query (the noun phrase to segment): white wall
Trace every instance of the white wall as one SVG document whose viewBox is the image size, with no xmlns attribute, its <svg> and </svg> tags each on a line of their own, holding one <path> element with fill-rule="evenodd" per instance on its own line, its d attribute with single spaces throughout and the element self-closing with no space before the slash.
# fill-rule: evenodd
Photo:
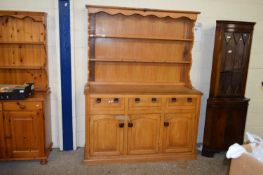
<svg viewBox="0 0 263 175">
<path fill-rule="evenodd" d="M 195 10 L 201 12 L 197 22 L 202 24 L 201 35 L 201 39 L 195 42 L 193 50 L 193 63 L 191 73 L 191 78 L 193 85 L 204 93 L 202 101 L 202 107 L 199 126 L 198 142 L 202 142 L 203 131 L 205 119 L 205 109 L 209 91 L 214 39 L 215 20 L 233 20 L 252 21 L 257 22 L 255 27 L 247 85 L 246 97 L 251 98 L 247 119 L 246 130 L 253 132 L 263 137 L 263 89 L 260 84 L 261 84 L 263 72 L 263 52 L 261 52 L 263 43 L 263 16 L 262 12 L 263 8 L 263 0 L 257 0 L 187 0 L 183 1 L 175 0 L 110 0 L 106 1 L 102 0 L 72 0 L 71 7 L 73 11 L 72 16 L 72 32 L 73 40 L 72 45 L 73 53 L 74 78 L 76 90 L 73 97 L 75 100 L 75 108 L 76 126 L 77 146 L 84 146 L 85 140 L 85 113 L 84 86 L 87 80 L 87 12 L 85 6 L 87 4 L 99 5 L 120 6 L 163 9 L 180 10 Z M 58 11 L 57 4 L 58 0 L 47 0 L 43 1 L 37 0 L 0 0 L 0 9 L 15 10 L 44 11 L 48 13 L 48 47 L 49 69 L 49 79 L 51 88 L 52 110 L 52 135 L 55 148 L 59 146 L 59 108 L 60 104 L 59 97 L 59 87 L 60 79 L 58 74 L 59 56 L 58 44 L 56 32 L 58 31 L 58 22 L 57 15 Z"/>
<path fill-rule="evenodd" d="M 85 140 L 85 103 L 83 93 L 83 88 L 87 80 L 87 11 L 85 7 L 86 4 L 99 5 L 136 7 L 178 10 L 193 10 L 200 11 L 201 13 L 198 18 L 197 22 L 202 24 L 201 35 L 201 39 L 195 42 L 193 50 L 193 63 L 191 73 L 191 78 L 193 85 L 204 93 L 202 100 L 202 106 L 200 118 L 198 138 L 198 142 L 202 142 L 205 117 L 206 102 L 209 93 L 213 51 L 214 41 L 214 36 L 216 20 L 236 20 L 257 22 L 255 28 L 250 62 L 246 96 L 251 98 L 247 119 L 247 123 L 246 130 L 253 132 L 263 137 L 263 89 L 261 86 L 261 81 L 263 81 L 263 52 L 261 52 L 263 43 L 263 13 L 263 1 L 259 0 L 187 0 L 183 1 L 177 0 L 127 0 L 123 1 L 119 0 L 110 0 L 106 1 L 102 0 L 73 0 L 74 5 L 75 37 L 75 51 L 76 83 L 76 112 L 77 134 L 77 146 L 84 146 Z"/>
<path fill-rule="evenodd" d="M 39 0 L 11 0 L 13 1 L 7 0 L 0 0 L 0 10 L 9 10 L 32 11 L 40 11 L 48 13 L 47 20 L 47 29 L 48 33 L 47 37 L 48 41 L 48 51 L 49 83 L 51 90 L 51 99 L 52 129 L 52 133 L 53 147 L 60 147 L 59 126 L 60 128 L 59 121 L 59 112 L 58 110 L 60 106 L 59 93 L 60 93 L 59 86 L 60 82 L 60 78 L 58 74 L 59 72 L 59 55 L 58 30 L 58 17 L 57 19 L 58 11 L 58 0 L 47 0 L 43 1 Z"/>
</svg>

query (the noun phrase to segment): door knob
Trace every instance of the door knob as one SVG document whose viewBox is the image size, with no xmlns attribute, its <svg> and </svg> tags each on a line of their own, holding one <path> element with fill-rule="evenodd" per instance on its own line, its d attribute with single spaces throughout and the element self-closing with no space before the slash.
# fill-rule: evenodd
<svg viewBox="0 0 263 175">
<path fill-rule="evenodd" d="M 119 123 L 119 127 L 122 128 L 124 127 L 124 123 Z"/>
<path fill-rule="evenodd" d="M 164 122 L 164 127 L 168 127 L 169 126 L 169 122 Z"/>
<path fill-rule="evenodd" d="M 133 123 L 129 122 L 128 124 L 128 128 L 129 126 L 130 128 L 133 127 Z"/>
</svg>

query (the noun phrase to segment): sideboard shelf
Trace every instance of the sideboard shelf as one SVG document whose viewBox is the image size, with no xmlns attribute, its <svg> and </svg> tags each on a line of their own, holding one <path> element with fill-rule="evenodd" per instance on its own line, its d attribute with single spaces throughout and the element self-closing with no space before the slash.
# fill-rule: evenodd
<svg viewBox="0 0 263 175">
<path fill-rule="evenodd" d="M 154 95 L 161 94 L 189 94 L 194 95 L 192 94 L 201 95 L 203 94 L 199 91 L 195 89 L 186 88 L 185 86 L 181 85 L 171 85 L 159 84 L 155 83 L 155 85 L 151 84 L 152 85 L 146 84 L 139 84 L 141 85 L 135 84 L 114 84 L 94 83 L 90 82 L 90 83 L 86 85 L 85 90 L 86 88 L 86 92 L 88 92 L 92 94 L 156 94 Z"/>
<path fill-rule="evenodd" d="M 101 59 L 103 58 L 96 59 L 92 58 L 94 59 L 90 59 L 90 61 L 97 62 L 124 62 L 139 63 L 166 63 L 181 64 L 191 64 L 191 62 L 189 61 L 180 61 L 166 60 L 158 59 L 154 60 L 150 60 L 136 59 L 105 59 L 107 58 Z"/>
<path fill-rule="evenodd" d="M 168 41 L 172 41 L 187 42 L 191 42 L 194 40 L 192 39 L 176 38 L 169 38 L 153 37 L 147 37 L 135 36 L 129 35 L 131 36 L 117 35 L 108 35 L 100 34 L 94 35 L 92 34 L 88 36 L 91 38 L 109 38 L 126 39 L 133 39 L 150 40 L 155 40 Z"/>
<path fill-rule="evenodd" d="M 39 42 L 31 41 L 33 42 L 29 41 L 0 41 L 0 44 L 17 44 L 32 45 L 44 45 L 47 43 L 45 42 Z"/>
<path fill-rule="evenodd" d="M 21 67 L 15 66 L 0 66 L 0 69 L 10 69 L 25 70 L 29 70 L 27 69 L 36 70 L 45 70 L 46 68 L 47 67 L 39 66 L 19 66 Z"/>
</svg>

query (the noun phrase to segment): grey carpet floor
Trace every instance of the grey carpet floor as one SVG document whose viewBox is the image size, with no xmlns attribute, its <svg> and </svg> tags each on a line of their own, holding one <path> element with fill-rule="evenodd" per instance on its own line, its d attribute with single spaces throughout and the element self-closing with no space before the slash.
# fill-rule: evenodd
<svg viewBox="0 0 263 175">
<path fill-rule="evenodd" d="M 198 155 L 197 160 L 183 161 L 152 162 L 142 163 L 126 163 L 114 164 L 86 165 L 83 161 L 83 149 L 79 149 L 75 151 L 62 152 L 57 149 L 55 149 L 50 153 L 48 165 L 40 165 L 38 161 L 20 161 L 4 162 L 0 162 L 0 175 L 227 175 L 229 168 L 229 161 L 225 157 L 225 153 L 216 154 L 214 158 L 208 158 L 201 156 L 199 152 Z"/>
</svg>

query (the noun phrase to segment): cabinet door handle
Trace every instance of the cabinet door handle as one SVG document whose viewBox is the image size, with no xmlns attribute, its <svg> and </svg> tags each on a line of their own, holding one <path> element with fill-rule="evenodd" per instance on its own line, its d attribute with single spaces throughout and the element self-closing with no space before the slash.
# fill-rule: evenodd
<svg viewBox="0 0 263 175">
<path fill-rule="evenodd" d="M 139 103 L 140 102 L 140 98 L 135 98 L 135 103 Z"/>
<path fill-rule="evenodd" d="M 124 128 L 124 123 L 119 123 L 119 128 Z"/>
<path fill-rule="evenodd" d="M 187 98 L 187 102 L 191 103 L 192 102 L 192 98 Z"/>
<path fill-rule="evenodd" d="M 178 100 L 175 98 L 171 98 L 171 102 L 174 103 Z"/>
<path fill-rule="evenodd" d="M 129 128 L 132 128 L 133 127 L 133 123 L 129 122 L 128 125 Z"/>
<path fill-rule="evenodd" d="M 164 127 L 169 127 L 169 122 L 164 122 Z"/>
<path fill-rule="evenodd" d="M 101 103 L 101 98 L 96 98 L 96 103 Z"/>
</svg>

